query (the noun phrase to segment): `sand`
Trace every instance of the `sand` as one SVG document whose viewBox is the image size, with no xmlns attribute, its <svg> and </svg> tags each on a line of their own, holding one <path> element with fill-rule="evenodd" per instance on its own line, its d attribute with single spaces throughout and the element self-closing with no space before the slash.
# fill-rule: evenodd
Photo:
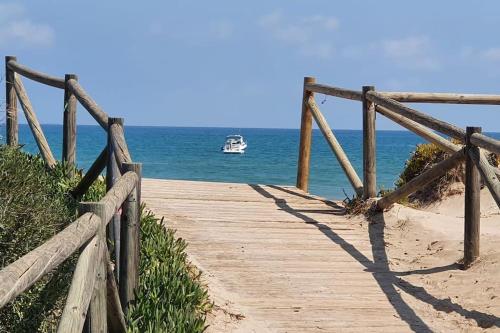
<svg viewBox="0 0 500 333">
<path fill-rule="evenodd" d="M 469 332 L 500 331 L 500 267 L 500 211 L 486 188 L 481 191 L 481 259 L 466 271 L 460 270 L 458 263 L 463 259 L 464 198 L 463 194 L 451 196 L 442 201 L 420 209 L 414 209 L 396 204 L 388 211 L 375 217 L 371 228 L 383 228 L 385 242 L 391 270 L 395 272 L 395 281 L 403 299 L 415 313 L 433 331 L 439 332 L 456 331 Z"/>
</svg>

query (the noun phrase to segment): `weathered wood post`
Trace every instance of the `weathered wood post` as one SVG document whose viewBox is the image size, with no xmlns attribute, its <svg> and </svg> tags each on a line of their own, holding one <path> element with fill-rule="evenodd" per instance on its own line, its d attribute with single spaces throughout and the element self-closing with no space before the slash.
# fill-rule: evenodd
<svg viewBox="0 0 500 333">
<path fill-rule="evenodd" d="M 112 140 L 114 140 L 110 129 L 113 124 L 123 125 L 123 118 L 117 118 L 109 117 L 108 119 L 107 138 L 108 152 L 106 176 L 106 190 L 109 191 L 113 186 L 119 177 L 121 176 L 119 167 L 118 167 L 113 146 Z M 108 225 L 108 245 L 110 249 L 114 249 L 115 269 L 115 274 L 117 281 L 119 281 L 120 259 L 120 214 L 116 213 L 113 217 L 111 221 Z"/>
<path fill-rule="evenodd" d="M 107 221 L 105 204 L 100 202 L 81 202 L 78 209 L 80 215 L 90 212 L 95 214 L 100 217 L 101 223 L 96 235 L 99 243 L 101 252 L 97 263 L 88 263 L 91 265 L 97 265 L 97 274 L 93 289 L 87 292 L 92 293 L 85 323 L 84 332 L 107 332 L 107 273 L 106 260 L 107 256 L 106 249 L 106 235 L 105 226 Z"/>
<path fill-rule="evenodd" d="M 122 207 L 121 232 L 120 276 L 119 283 L 119 288 L 120 300 L 124 313 L 126 313 L 130 302 L 135 299 L 134 292 L 138 286 L 139 280 L 140 241 L 140 209 L 141 187 L 142 163 L 123 163 L 122 168 L 123 172 L 133 171 L 138 175 L 138 181 L 134 189 L 124 202 Z"/>
<path fill-rule="evenodd" d="M 304 77 L 304 83 L 302 103 L 301 123 L 300 134 L 299 154 L 298 161 L 297 180 L 296 187 L 306 192 L 308 191 L 308 186 L 310 162 L 310 156 L 312 137 L 312 115 L 306 103 L 308 101 L 309 97 L 314 95 L 314 93 L 306 90 L 305 85 L 309 83 L 315 83 L 316 79 L 313 77 Z"/>
<path fill-rule="evenodd" d="M 376 117 L 375 104 L 366 99 L 366 92 L 375 90 L 373 86 L 362 86 L 362 108 L 363 114 L 362 116 L 363 122 L 363 195 L 364 199 L 372 198 L 376 196 L 376 142 L 375 121 Z"/>
<path fill-rule="evenodd" d="M 18 146 L 18 122 L 17 99 L 16 94 L 14 86 L 15 78 L 15 72 L 8 67 L 8 63 L 10 60 L 17 61 L 17 58 L 14 56 L 5 56 L 5 69 L 6 91 L 6 141 L 9 146 Z"/>
<path fill-rule="evenodd" d="M 68 82 L 70 79 L 79 80 L 75 74 L 66 74 L 65 77 L 64 100 L 63 130 L 63 139 L 62 160 L 70 165 L 75 166 L 76 158 L 76 118 L 77 100 L 69 87 Z"/>
<path fill-rule="evenodd" d="M 464 246 L 464 268 L 466 269 L 471 266 L 474 261 L 479 257 L 480 239 L 480 174 L 476 165 L 468 152 L 472 151 L 475 156 L 480 156 L 479 148 L 471 144 L 470 138 L 473 133 L 481 133 L 481 127 L 466 127 L 466 148 L 465 193 L 465 207 Z"/>
</svg>

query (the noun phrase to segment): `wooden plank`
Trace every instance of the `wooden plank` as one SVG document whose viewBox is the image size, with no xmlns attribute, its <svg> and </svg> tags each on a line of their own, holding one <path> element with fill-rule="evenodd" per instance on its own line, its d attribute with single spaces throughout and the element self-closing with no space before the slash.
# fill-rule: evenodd
<svg viewBox="0 0 500 333">
<path fill-rule="evenodd" d="M 475 155 L 479 156 L 480 152 L 478 147 L 474 146 L 470 141 L 470 138 L 473 133 L 481 133 L 481 127 L 466 127 L 466 150 L 465 183 L 465 197 L 464 228 L 464 268 L 469 268 L 479 256 L 480 230 L 480 219 L 481 215 L 480 206 L 480 193 L 481 187 L 479 170 L 469 154 L 467 153 L 470 151 Z"/>
<path fill-rule="evenodd" d="M 98 123 L 102 127 L 107 131 L 108 125 L 108 116 L 102 109 L 83 88 L 76 80 L 70 79 L 67 83 L 68 86 L 77 99 L 82 105 Z"/>
<path fill-rule="evenodd" d="M 310 164 L 310 156 L 312 140 L 312 114 L 305 102 L 312 96 L 315 95 L 311 92 L 307 91 L 305 87 L 308 83 L 314 83 L 316 78 L 310 77 L 305 77 L 304 82 L 301 117 L 300 135 L 299 152 L 298 160 L 297 179 L 296 183 L 298 188 L 306 192 L 308 191 L 308 187 Z"/>
<path fill-rule="evenodd" d="M 79 80 L 75 74 L 66 74 L 65 77 L 64 103 L 63 126 L 63 139 L 62 160 L 68 164 L 74 166 L 76 165 L 76 118 L 77 101 L 75 97 L 70 90 L 67 83 L 70 79 Z"/>
<path fill-rule="evenodd" d="M 436 103 L 459 104 L 472 104 L 495 105 L 500 105 L 500 95 L 476 94 L 448 93 L 433 93 L 423 92 L 419 93 L 415 92 L 379 92 L 382 96 L 401 102 L 424 103 Z"/>
<path fill-rule="evenodd" d="M 452 137 L 465 143 L 465 131 L 462 129 L 450 124 L 413 109 L 408 107 L 397 101 L 386 98 L 377 92 L 371 91 L 366 94 L 367 99 L 377 104 L 385 107 L 407 118 L 444 134 Z"/>
<path fill-rule="evenodd" d="M 464 151 L 460 150 L 448 158 L 436 164 L 430 169 L 417 176 L 401 187 L 395 190 L 386 196 L 377 201 L 377 207 L 382 210 L 387 208 L 397 201 L 422 188 L 430 182 L 443 175 L 463 160 L 464 156 Z"/>
<path fill-rule="evenodd" d="M 357 195 L 361 196 L 363 192 L 363 184 L 360 179 L 353 167 L 344 151 L 332 131 L 318 107 L 315 102 L 313 97 L 310 97 L 307 102 L 307 104 L 315 120 L 318 125 L 331 149 L 334 153 L 339 163 L 351 184 Z"/>
<path fill-rule="evenodd" d="M 29 126 L 35 139 L 37 145 L 42 156 L 47 165 L 51 168 L 55 167 L 56 162 L 50 149 L 50 147 L 43 133 L 42 127 L 38 121 L 31 103 L 28 97 L 25 89 L 20 77 L 16 75 L 14 82 L 14 86 L 19 100 L 27 120 Z"/>
<path fill-rule="evenodd" d="M 58 266 L 92 237 L 95 235 L 101 221 L 99 218 L 89 213 L 80 217 L 59 233 L 43 244 L 1 270 L 0 275 L 0 308 L 9 302 L 36 282 L 43 276 Z"/>
<path fill-rule="evenodd" d="M 373 198 L 377 196 L 376 187 L 376 134 L 375 119 L 376 117 L 375 104 L 366 99 L 366 94 L 370 91 L 374 91 L 374 86 L 363 86 L 362 91 L 362 108 L 363 130 L 363 199 Z"/>
<path fill-rule="evenodd" d="M 305 332 L 317 328 L 323 331 L 334 331 L 357 327 L 364 331 L 411 331 L 409 324 L 400 317 L 402 300 L 393 282 L 394 275 L 388 267 L 388 261 L 376 259 L 385 255 L 384 243 L 370 243 L 371 236 L 357 218 L 347 219 L 339 205 L 317 197 L 313 198 L 302 191 L 288 187 L 167 180 L 144 179 L 142 183 L 143 197 L 148 206 L 158 215 L 164 215 L 168 226 L 176 229 L 176 236 L 187 240 L 189 260 L 201 270 L 211 292 L 240 309 L 248 322 L 257 322 L 274 331 L 285 332 Z M 224 200 L 214 195 L 220 192 L 230 200 Z M 408 320 L 414 328 L 420 324 L 416 321 Z"/>
<path fill-rule="evenodd" d="M 8 65 L 9 61 L 16 61 L 16 57 L 12 56 L 5 56 L 5 65 L 6 95 L 6 141 L 7 145 L 12 146 L 18 146 L 18 120 L 17 101 L 15 89 L 14 84 L 16 74 Z"/>
<path fill-rule="evenodd" d="M 362 94 L 360 91 L 356 91 L 342 88 L 336 87 L 320 84 L 313 82 L 309 82 L 305 85 L 305 89 L 310 92 L 314 92 L 332 96 L 359 101 L 363 100 L 362 99 Z"/>
<path fill-rule="evenodd" d="M 36 71 L 18 63 L 17 62 L 15 57 L 12 58 L 7 63 L 8 68 L 21 75 L 25 77 L 35 81 L 41 83 L 57 88 L 64 89 L 65 85 L 65 82 L 63 78 L 54 77 L 38 71 Z"/>
</svg>

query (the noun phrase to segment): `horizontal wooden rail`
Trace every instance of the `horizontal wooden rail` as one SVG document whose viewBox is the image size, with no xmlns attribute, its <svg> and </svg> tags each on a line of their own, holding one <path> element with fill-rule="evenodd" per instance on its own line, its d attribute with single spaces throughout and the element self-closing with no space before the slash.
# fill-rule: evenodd
<svg viewBox="0 0 500 333">
<path fill-rule="evenodd" d="M 362 99 L 362 95 L 361 91 L 357 91 L 336 87 L 321 84 L 313 83 L 306 83 L 304 86 L 307 91 L 319 93 L 332 96 L 359 101 L 363 100 Z"/>
<path fill-rule="evenodd" d="M 314 97 L 310 97 L 307 101 L 307 105 L 311 111 L 314 118 L 325 138 L 330 147 L 336 156 L 339 163 L 342 168 L 347 176 L 351 184 L 357 195 L 361 196 L 363 193 L 363 184 L 360 179 L 341 146 L 330 128 L 327 123 L 326 120 L 320 111 L 314 100 Z"/>
<path fill-rule="evenodd" d="M 111 143 L 112 143 L 118 165 L 121 171 L 123 163 L 128 163 L 132 162 L 131 156 L 125 139 L 123 127 L 120 124 L 116 123 L 110 126 L 111 138 L 112 138 Z"/>
<path fill-rule="evenodd" d="M 101 151 L 100 154 L 88 170 L 75 188 L 71 191 L 72 197 L 78 198 L 84 195 L 90 187 L 95 181 L 102 172 L 106 166 L 107 160 L 108 151 L 107 146 Z"/>
<path fill-rule="evenodd" d="M 379 105 L 375 106 L 376 111 L 385 116 L 391 120 L 397 123 L 425 139 L 435 144 L 439 147 L 445 151 L 449 153 L 453 153 L 459 151 L 462 147 L 453 143 L 445 138 L 435 133 L 424 126 L 395 112 L 394 112 L 389 109 Z"/>
<path fill-rule="evenodd" d="M 400 199 L 405 197 L 412 193 L 413 193 L 432 181 L 441 176 L 464 160 L 464 150 L 462 149 L 448 158 L 436 164 L 430 169 L 409 181 L 409 182 L 377 201 L 378 208 L 382 210 L 389 207 Z"/>
<path fill-rule="evenodd" d="M 491 194 L 500 209 L 500 184 L 499 179 L 495 172 L 495 168 L 489 164 L 488 160 L 482 152 L 478 156 L 475 151 L 469 150 L 468 152 L 474 162 L 479 170 L 482 177 Z"/>
<path fill-rule="evenodd" d="M 42 157 L 48 166 L 52 168 L 56 165 L 56 161 L 53 155 L 49 145 L 46 139 L 41 126 L 37 118 L 32 105 L 29 99 L 23 84 L 19 75 L 15 75 L 14 87 L 20 103 L 24 112 L 26 118 L 29 126 L 32 132 Z"/>
<path fill-rule="evenodd" d="M 366 95 L 369 100 L 377 104 L 387 108 L 399 114 L 420 124 L 452 137 L 461 141 L 461 142 L 465 142 L 465 131 L 460 128 L 413 109 L 406 106 L 394 100 L 389 99 L 378 93 L 370 90 Z"/>
<path fill-rule="evenodd" d="M 1 270 L 0 275 L 0 308 L 12 300 L 31 286 L 47 273 L 57 267 L 86 242 L 95 235 L 101 221 L 97 216 L 89 213 L 81 216 L 62 231 L 43 244 Z"/>
<path fill-rule="evenodd" d="M 477 146 L 485 149 L 491 152 L 498 154 L 500 154 L 500 141 L 479 133 L 475 133 L 471 135 L 471 143 Z"/>
<path fill-rule="evenodd" d="M 7 66 L 12 70 L 17 73 L 25 77 L 44 84 L 57 88 L 64 89 L 65 83 L 64 78 L 60 78 L 51 76 L 41 72 L 36 71 L 18 63 L 15 61 L 11 60 L 7 62 Z"/>
<path fill-rule="evenodd" d="M 377 92 L 384 97 L 392 99 L 401 102 L 426 103 L 435 103 L 458 104 L 471 104 L 494 105 L 500 105 L 500 95 L 476 94 L 441 93 L 426 93 L 404 92 Z"/>
<path fill-rule="evenodd" d="M 107 131 L 108 121 L 108 116 L 102 109 L 90 96 L 76 80 L 71 79 L 66 82 L 68 86 L 77 99 L 81 104 L 99 124 L 102 127 Z"/>
<path fill-rule="evenodd" d="M 104 218 L 108 223 L 111 218 L 114 214 L 122 205 L 124 201 L 138 183 L 138 177 L 136 173 L 131 170 L 120 177 L 110 190 L 106 194 L 100 202 L 104 203 L 105 207 L 105 211 Z"/>
</svg>

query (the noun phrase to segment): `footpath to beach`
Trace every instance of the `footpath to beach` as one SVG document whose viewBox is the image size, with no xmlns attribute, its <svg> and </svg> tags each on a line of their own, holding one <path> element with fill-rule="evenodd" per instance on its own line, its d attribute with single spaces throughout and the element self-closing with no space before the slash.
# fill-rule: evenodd
<svg viewBox="0 0 500 333">
<path fill-rule="evenodd" d="M 215 308 L 209 319 L 209 332 L 306 332 L 370 331 L 391 332 L 469 329 L 498 325 L 498 318 L 476 311 L 469 311 L 444 295 L 430 293 L 418 283 L 431 284 L 423 280 L 413 285 L 411 280 L 400 278 L 414 274 L 419 277 L 441 272 L 444 281 L 470 276 L 471 286 L 462 286 L 464 292 L 471 287 L 481 291 L 480 285 L 473 286 L 476 274 L 471 271 L 463 272 L 448 256 L 442 259 L 450 265 L 439 266 L 435 270 L 395 271 L 387 251 L 389 246 L 394 253 L 394 263 L 403 268 L 402 258 L 425 257 L 419 254 L 418 243 L 425 247 L 432 243 L 432 253 L 437 253 L 443 242 L 433 242 L 422 229 L 419 239 L 403 239 L 399 231 L 406 226 L 397 226 L 399 238 L 390 237 L 390 242 L 403 243 L 405 248 L 414 252 L 409 256 L 397 252 L 397 244 L 389 244 L 383 223 L 369 223 L 363 218 L 349 218 L 341 205 L 306 193 L 293 187 L 169 180 L 143 179 L 142 196 L 148 207 L 160 216 L 164 216 L 169 227 L 177 230 L 177 235 L 187 240 L 189 258 L 197 268 L 201 270 L 215 304 Z M 402 232 L 412 238 L 410 219 L 405 218 L 407 230 Z M 458 251 L 449 251 L 460 257 Z"/>
</svg>

